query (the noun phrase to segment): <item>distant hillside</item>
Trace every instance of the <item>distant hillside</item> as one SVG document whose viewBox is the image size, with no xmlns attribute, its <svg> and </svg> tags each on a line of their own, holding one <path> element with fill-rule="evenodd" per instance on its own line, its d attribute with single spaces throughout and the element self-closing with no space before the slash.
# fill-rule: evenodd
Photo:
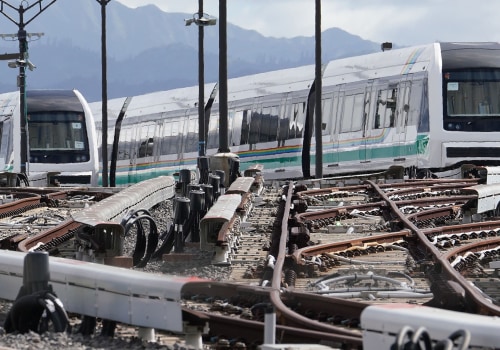
<svg viewBox="0 0 500 350">
<path fill-rule="evenodd" d="M 134 95 L 197 84 L 198 70 L 198 31 L 196 26 L 186 27 L 183 20 L 191 14 L 166 13 L 151 5 L 132 10 L 113 0 L 107 7 L 108 98 Z M 101 100 L 101 16 L 99 3 L 92 1 L 59 0 L 32 21 L 25 29 L 30 33 L 43 32 L 44 36 L 40 39 L 29 43 L 29 59 L 38 67 L 33 71 L 27 71 L 27 88 L 77 88 L 91 101 Z M 314 63 L 315 37 L 278 38 L 266 37 L 254 31 L 243 29 L 229 23 L 227 28 L 228 46 L 228 76 L 233 77 Z M 322 32 L 323 61 L 378 51 L 381 44 L 365 40 L 335 27 Z M 205 28 L 205 59 L 206 81 L 216 81 L 218 77 L 218 26 Z M 19 70 L 7 68 L 7 63 L 0 62 L 0 92 L 17 90 L 16 79 Z M 0 41 L 0 52 L 11 53 L 19 52 L 18 41 Z M 0 33 L 17 33 L 17 27 L 5 19 L 0 19 Z M 26 21 L 39 11 L 36 7 L 25 14 Z M 16 20 L 17 12 L 10 16 Z"/>
</svg>

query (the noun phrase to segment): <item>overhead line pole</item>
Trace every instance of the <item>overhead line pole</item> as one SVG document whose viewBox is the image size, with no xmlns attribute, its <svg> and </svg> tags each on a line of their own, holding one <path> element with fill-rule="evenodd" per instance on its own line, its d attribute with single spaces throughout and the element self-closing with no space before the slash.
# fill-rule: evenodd
<svg viewBox="0 0 500 350">
<path fill-rule="evenodd" d="M 102 132 L 101 153 L 102 161 L 102 187 L 108 187 L 108 127 L 107 86 L 107 67 L 106 22 L 106 6 L 111 0 L 96 0 L 101 6 L 101 57 L 102 81 L 101 79 L 102 87 Z"/>
<path fill-rule="evenodd" d="M 0 11 L 5 17 L 18 26 L 18 32 L 17 36 L 19 41 L 19 58 L 17 62 L 19 69 L 18 85 L 20 92 L 20 143 L 20 153 L 20 171 L 25 175 L 27 174 L 28 164 L 29 159 L 28 154 L 29 150 L 28 145 L 28 136 L 26 98 L 26 67 L 29 63 L 28 58 L 28 54 L 27 35 L 25 27 L 46 9 L 53 4 L 57 0 L 53 0 L 48 4 L 42 7 L 41 0 L 36 1 L 25 8 L 23 4 L 28 2 L 22 1 L 18 9 L 4 0 L 0 0 Z M 25 22 L 24 13 L 37 5 L 39 5 L 38 12 Z M 20 20 L 16 21 L 5 12 L 5 6 L 13 10 L 18 12 Z M 31 70 L 34 66 L 30 65 Z"/>
<path fill-rule="evenodd" d="M 205 156 L 206 142 L 205 137 L 204 94 L 204 26 L 198 24 L 198 61 L 199 65 L 198 70 L 199 90 L 198 111 L 199 135 L 199 157 Z M 199 0 L 199 7 L 198 18 L 203 18 L 203 0 Z"/>
<path fill-rule="evenodd" d="M 321 39 L 322 41 L 321 32 L 321 0 L 316 0 L 315 27 L 315 88 L 316 86 L 315 95 L 315 112 L 316 117 L 315 122 L 316 155 L 315 177 L 319 179 L 323 177 L 323 165 L 322 161 L 323 157 L 322 130 L 322 61 Z"/>
<path fill-rule="evenodd" d="M 228 97 L 227 74 L 227 0 L 219 0 L 219 18 L 220 22 L 219 27 L 219 89 L 220 93 L 219 108 L 220 113 L 219 118 L 219 147 L 218 152 L 223 153 L 230 152 L 228 145 Z"/>
<path fill-rule="evenodd" d="M 205 174 L 208 169 L 208 159 L 205 157 L 206 153 L 206 146 L 207 132 L 206 134 L 207 125 L 205 113 L 205 103 L 204 90 L 205 86 L 204 79 L 204 27 L 216 25 L 216 19 L 208 15 L 203 12 L 203 0 L 199 0 L 199 6 L 198 13 L 194 14 L 192 19 L 185 19 L 185 24 L 188 26 L 193 23 L 198 26 L 198 93 L 198 143 L 198 167 L 200 171 L 200 174 Z M 200 175 L 200 182 L 208 181 L 204 175 Z"/>
</svg>

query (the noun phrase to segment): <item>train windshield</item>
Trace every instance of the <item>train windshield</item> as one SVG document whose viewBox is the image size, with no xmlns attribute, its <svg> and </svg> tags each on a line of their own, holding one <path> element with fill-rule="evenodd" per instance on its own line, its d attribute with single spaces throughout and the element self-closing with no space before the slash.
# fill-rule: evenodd
<svg viewBox="0 0 500 350">
<path fill-rule="evenodd" d="M 28 116 L 30 155 L 30 163 L 77 163 L 86 162 L 90 160 L 87 133 L 85 125 L 85 119 L 82 113 L 74 112 L 43 112 L 39 113 L 30 113 Z"/>
<path fill-rule="evenodd" d="M 443 77 L 443 85 L 445 98 L 444 113 L 444 129 L 452 131 L 500 131 L 500 69 L 472 69 L 470 70 L 461 70 L 444 72 Z"/>
</svg>

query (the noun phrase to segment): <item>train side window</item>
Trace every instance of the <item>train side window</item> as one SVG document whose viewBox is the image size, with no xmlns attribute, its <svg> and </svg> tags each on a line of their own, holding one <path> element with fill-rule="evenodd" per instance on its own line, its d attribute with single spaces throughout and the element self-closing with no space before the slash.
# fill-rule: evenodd
<svg viewBox="0 0 500 350">
<path fill-rule="evenodd" d="M 194 117 L 195 116 L 191 116 L 188 121 L 188 127 L 186 139 L 186 143 L 184 149 L 185 152 L 196 152 L 198 149 L 198 144 L 199 140 L 198 133 L 198 119 L 197 121 L 198 116 Z"/>
<path fill-rule="evenodd" d="M 419 118 L 420 114 L 422 97 L 423 91 L 423 80 L 414 80 L 411 85 L 409 96 L 409 100 L 408 125 L 417 125 Z"/>
<path fill-rule="evenodd" d="M 218 148 L 219 141 L 218 138 L 219 120 L 219 116 L 217 113 L 216 115 L 212 115 L 210 116 L 210 120 L 208 128 L 207 149 L 214 149 Z"/>
<path fill-rule="evenodd" d="M 327 97 L 322 99 L 322 135 L 329 135 L 331 126 L 330 128 L 331 123 L 330 122 L 332 119 L 331 113 L 332 109 L 333 100 L 331 97 Z M 314 111 L 314 121 L 316 117 L 316 108 Z"/>
<path fill-rule="evenodd" d="M 9 154 L 12 146 L 10 137 L 8 137 L 12 132 L 11 125 L 11 121 L 10 119 L 6 119 L 1 123 L 2 127 L 2 135 L 4 131 L 6 133 L 5 137 L 1 137 L 0 149 L 2 153 L 1 154 L 5 156 Z M 7 158 L 4 160 L 7 161 Z"/>
<path fill-rule="evenodd" d="M 301 138 L 303 130 L 305 124 L 306 110 L 306 102 L 301 102 L 299 103 L 293 103 L 293 108 L 292 112 L 293 112 L 289 135 L 289 139 L 297 138 Z"/>
<path fill-rule="evenodd" d="M 166 155 L 170 154 L 169 145 L 170 141 L 171 142 L 170 138 L 171 132 L 171 126 L 170 128 L 171 122 L 172 121 L 168 120 L 166 122 L 165 120 L 162 130 L 162 136 L 161 148 L 160 152 L 162 155 Z"/>
<path fill-rule="evenodd" d="M 400 87 L 398 97 L 398 110 L 401 116 L 401 122 L 398 123 L 401 124 L 407 125 L 408 121 L 409 113 L 409 107 L 410 91 L 411 83 L 409 82 L 405 82 L 400 85 Z"/>
<path fill-rule="evenodd" d="M 248 144 L 249 140 L 249 133 L 250 117 L 251 113 L 250 110 L 243 110 L 243 111 L 239 113 L 242 113 L 241 132 L 240 145 Z"/>
<path fill-rule="evenodd" d="M 377 103 L 374 121 L 374 129 L 394 127 L 397 96 L 397 89 L 393 89 L 389 89 L 379 90 L 378 94 Z"/>
<path fill-rule="evenodd" d="M 141 134 L 140 139 L 140 143 L 138 153 L 138 157 L 143 157 L 152 156 L 153 154 L 154 140 L 152 136 L 153 134 L 154 136 L 154 125 L 143 125 L 141 128 L 140 132 Z"/>
<path fill-rule="evenodd" d="M 352 95 L 350 96 L 345 96 L 344 99 L 344 103 L 342 115 L 341 126 L 340 131 L 343 132 L 347 132 L 351 130 L 351 125 L 354 106 L 354 96 Z"/>
<path fill-rule="evenodd" d="M 373 129 L 378 129 L 382 128 L 384 121 L 385 114 L 386 108 L 386 103 L 384 102 L 386 97 L 385 90 L 379 90 L 378 93 L 376 106 Z"/>
<path fill-rule="evenodd" d="M 250 148 L 251 150 L 252 146 L 259 142 L 261 123 L 262 116 L 260 112 L 257 112 L 253 111 L 251 115 L 250 121 L 249 136 L 249 141 Z"/>
<path fill-rule="evenodd" d="M 386 109 L 388 113 L 386 116 L 385 125 L 387 127 L 394 127 L 395 125 L 396 110 L 396 106 L 398 94 L 398 90 L 395 88 L 390 90 L 390 94 L 388 94 L 388 97 L 386 101 Z"/>
<path fill-rule="evenodd" d="M 286 140 L 290 138 L 289 131 L 290 133 L 290 122 L 289 118 L 279 118 L 278 133 L 277 137 L 278 141 L 278 146 L 284 146 L 285 139 Z"/>
<path fill-rule="evenodd" d="M 120 138 L 118 146 L 118 150 L 117 159 L 120 160 L 127 159 L 131 158 L 130 150 L 131 146 L 131 129 L 129 128 L 122 128 L 121 132 L 120 133 Z"/>
<path fill-rule="evenodd" d="M 342 117 L 341 128 L 341 132 L 360 131 L 362 127 L 363 123 L 364 105 L 364 94 L 357 94 L 345 96 L 344 101 L 344 105 Z"/>
<path fill-rule="evenodd" d="M 369 124 L 373 118 L 373 116 L 375 113 L 376 103 L 372 103 L 377 100 L 376 97 L 377 96 L 376 91 L 370 89 L 366 91 L 365 98 L 364 116 L 363 125 L 363 129 L 367 130 L 373 127 Z M 375 123 L 371 124 L 375 126 Z"/>
<path fill-rule="evenodd" d="M 170 127 L 169 148 L 169 154 L 178 154 L 180 149 L 181 143 L 181 138 L 180 125 L 179 121 L 175 120 L 170 123 Z"/>
<path fill-rule="evenodd" d="M 277 140 L 278 122 L 278 106 L 273 106 L 269 107 L 265 107 L 262 109 L 260 130 L 259 135 L 259 142 L 268 142 Z"/>
<path fill-rule="evenodd" d="M 230 144 L 234 146 L 239 146 L 242 136 L 243 116 L 243 111 L 232 111 L 229 113 L 231 117 L 230 120 L 231 120 L 231 124 L 229 130 L 231 130 L 230 140 Z"/>
<path fill-rule="evenodd" d="M 290 98 L 285 98 L 281 106 L 279 116 L 277 137 L 278 143 L 278 147 L 285 145 L 285 141 L 290 138 L 290 134 L 291 122 L 290 118 L 291 110 L 292 106 Z"/>
<path fill-rule="evenodd" d="M 425 78 L 422 85 L 421 100 L 420 104 L 419 104 L 418 127 L 418 132 L 428 132 L 429 130 L 429 110 L 428 97 L 427 88 L 428 84 L 427 82 L 427 78 Z"/>
<path fill-rule="evenodd" d="M 152 156 L 153 154 L 154 139 L 151 137 L 142 141 L 139 148 L 139 157 L 141 157 Z"/>
<path fill-rule="evenodd" d="M 165 146 L 165 154 L 175 154 L 179 153 L 179 151 L 181 144 L 181 140 L 179 136 L 179 121 L 170 121 L 165 124 L 165 132 L 164 136 Z"/>
<path fill-rule="evenodd" d="M 332 109 L 331 121 L 332 119 L 331 126 L 332 134 L 336 133 L 339 128 L 339 127 L 338 123 L 341 122 L 341 116 L 342 108 L 343 96 L 338 93 L 335 93 L 334 95 Z"/>
<path fill-rule="evenodd" d="M 5 155 L 6 150 L 6 146 L 5 148 L 3 142 L 3 138 L 4 124 L 2 120 L 0 123 L 0 155 Z"/>
<path fill-rule="evenodd" d="M 364 94 L 356 94 L 354 97 L 354 104 L 353 109 L 352 120 L 351 131 L 359 131 L 362 129 L 363 125 L 365 109 L 365 103 Z"/>
</svg>

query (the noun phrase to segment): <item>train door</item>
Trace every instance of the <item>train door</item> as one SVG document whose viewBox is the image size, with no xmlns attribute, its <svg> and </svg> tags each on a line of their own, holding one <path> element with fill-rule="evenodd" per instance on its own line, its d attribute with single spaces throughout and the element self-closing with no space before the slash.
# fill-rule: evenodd
<svg viewBox="0 0 500 350">
<path fill-rule="evenodd" d="M 236 104 L 233 101 L 228 107 L 228 144 L 231 152 L 237 153 L 241 151 L 240 145 L 244 144 L 248 137 L 248 113 L 250 112 L 247 107 L 243 107 L 244 103 L 245 102 Z M 247 135 L 242 135 L 245 133 Z"/>
<path fill-rule="evenodd" d="M 134 141 L 135 139 L 133 135 L 135 128 L 130 125 L 125 125 L 127 126 L 122 126 L 119 137 L 118 149 L 117 154 L 117 160 L 115 178 L 115 185 L 122 185 L 131 183 L 130 175 L 133 171 L 135 174 L 136 160 L 136 154 L 134 145 L 135 145 Z"/>
<path fill-rule="evenodd" d="M 287 145 L 292 146 L 289 158 L 288 166 L 296 170 L 302 174 L 304 166 L 303 166 L 302 162 L 309 164 L 310 160 L 302 156 L 303 146 L 304 130 L 306 122 L 307 110 L 307 102 L 308 90 L 301 92 L 292 92 L 287 99 L 287 108 L 289 111 L 284 112 L 289 115 L 289 128 L 287 141 L 285 141 Z"/>
<path fill-rule="evenodd" d="M 173 169 L 177 170 L 183 161 L 181 157 L 182 149 L 182 142 L 181 138 L 183 127 L 183 125 L 181 121 L 183 117 L 172 117 L 172 116 L 163 121 L 162 144 L 161 153 L 164 161 L 163 163 L 169 164 L 170 169 L 162 169 L 165 171 L 172 171 Z"/>
<path fill-rule="evenodd" d="M 395 82 L 383 81 L 379 81 L 376 91 L 375 108 L 372 124 L 372 135 L 378 142 L 373 144 L 372 151 L 372 159 L 375 159 L 375 152 L 377 153 L 376 157 L 378 161 L 386 164 L 380 166 L 392 166 L 395 158 L 396 160 L 399 156 L 398 148 L 400 135 L 396 132 L 397 118 L 396 119 L 397 111 L 396 104 L 398 97 L 398 84 Z"/>
<path fill-rule="evenodd" d="M 138 159 L 138 155 L 139 133 L 139 128 L 135 127 L 134 128 L 132 123 L 131 127 L 127 130 L 128 136 L 130 140 L 130 165 L 128 169 L 128 184 L 136 183 L 136 174 Z"/>
<path fill-rule="evenodd" d="M 332 142 L 333 140 L 332 131 L 335 125 L 335 120 L 332 116 L 332 113 L 334 101 L 334 96 L 332 91 L 323 91 L 321 102 L 321 115 L 322 119 L 321 128 L 321 139 L 323 160 L 322 161 L 323 165 L 328 167 L 332 162 L 332 154 L 333 148 Z M 315 125 L 313 129 L 313 138 L 316 144 L 316 125 Z M 316 108 L 314 111 L 314 124 L 316 124 L 315 119 L 316 121 Z M 313 146 L 314 148 L 317 146 Z"/>
<path fill-rule="evenodd" d="M 158 171 L 158 167 L 161 153 L 162 129 L 163 123 L 161 118 L 160 118 L 155 121 L 154 126 L 153 147 L 153 167 L 156 169 L 157 173 L 153 176 L 159 176 Z"/>
<path fill-rule="evenodd" d="M 242 129 L 243 115 L 243 110 L 237 110 L 237 108 L 231 105 L 228 109 L 228 129 L 229 145 L 232 152 L 238 152 L 241 140 Z"/>
<path fill-rule="evenodd" d="M 183 159 L 188 158 L 196 158 L 199 153 L 199 148 L 205 146 L 199 144 L 199 117 L 197 109 L 191 109 L 186 112 L 186 122 L 184 128 L 182 154 L 181 153 Z"/>
<path fill-rule="evenodd" d="M 231 151 L 237 153 L 248 150 L 250 117 L 251 115 L 251 105 L 241 105 L 234 108 L 232 112 L 232 130 L 230 134 L 230 139 Z"/>
<path fill-rule="evenodd" d="M 275 158 L 276 172 L 282 172 L 293 169 L 293 162 L 295 158 L 293 151 L 289 151 L 293 145 L 293 143 L 287 141 L 290 135 L 291 117 L 291 105 L 292 97 L 290 93 L 284 93 L 276 96 L 267 106 L 263 107 L 263 111 L 269 116 L 267 124 L 263 126 L 271 129 L 268 133 L 268 141 L 271 142 L 270 148 L 276 148 L 274 152 L 280 156 Z"/>
<path fill-rule="evenodd" d="M 155 131 L 156 123 L 152 121 L 140 125 L 138 135 L 138 150 L 137 155 L 138 153 L 136 168 L 136 182 L 143 181 L 154 176 L 154 157 Z"/>
<path fill-rule="evenodd" d="M 396 107 L 396 130 L 397 144 L 394 162 L 402 162 L 406 160 L 407 150 L 406 152 L 407 130 L 409 111 L 409 104 L 410 94 L 411 80 L 407 78 L 412 76 L 407 76 L 399 83 Z"/>
<path fill-rule="evenodd" d="M 326 167 L 335 168 L 339 166 L 340 158 L 339 154 L 340 144 L 340 124 L 343 107 L 344 95 L 344 85 L 337 85 L 333 91 L 333 98 L 331 114 L 331 124 L 332 156 L 332 160 L 328 166 Z"/>
<path fill-rule="evenodd" d="M 177 161 L 175 165 L 181 168 L 187 165 L 188 160 L 185 156 L 184 151 L 184 143 L 186 136 L 188 126 L 187 123 L 187 117 L 189 114 L 189 110 L 184 113 L 182 117 L 178 118 L 174 118 L 172 125 L 173 127 L 172 131 L 173 153 Z"/>
<path fill-rule="evenodd" d="M 181 115 L 163 114 L 162 120 L 158 120 L 157 133 L 157 141 L 154 142 L 154 146 L 155 162 L 150 165 L 154 168 L 154 172 L 156 176 L 163 175 L 171 175 L 174 171 L 178 171 L 181 164 L 184 164 L 185 158 L 183 154 L 183 149 L 192 140 L 184 140 L 186 133 L 189 135 L 188 127 L 190 120 L 183 122 L 184 118 L 189 118 L 183 111 Z M 192 129 L 198 128 L 198 124 L 192 126 Z M 193 144 L 192 147 L 196 150 L 196 144 Z M 193 135 L 191 139 L 195 138 Z"/>
<path fill-rule="evenodd" d="M 212 155 L 218 152 L 219 144 L 219 121 L 220 115 L 218 110 L 212 112 L 208 123 L 207 134 L 207 155 Z"/>
<path fill-rule="evenodd" d="M 277 146 L 279 118 L 279 114 L 281 99 L 281 95 L 277 95 L 267 96 L 265 100 L 261 98 L 253 107 L 250 123 L 249 142 L 251 146 L 251 149 L 269 149 Z M 255 145 L 259 143 L 259 147 Z"/>
<path fill-rule="evenodd" d="M 339 162 L 344 170 L 358 169 L 360 161 L 364 161 L 365 155 L 363 144 L 365 100 L 365 87 L 360 85 L 350 87 L 344 91 L 342 111 L 339 131 Z"/>
<path fill-rule="evenodd" d="M 279 114 L 282 94 L 278 95 L 273 95 L 268 98 L 262 102 L 261 108 L 260 119 L 260 129 L 258 142 L 263 145 L 258 148 L 271 149 L 276 148 L 277 146 L 279 122 Z M 281 158 L 274 158 L 273 162 L 278 166 L 282 165 L 281 164 Z"/>
<path fill-rule="evenodd" d="M 197 145 L 198 141 L 193 139 L 197 139 L 198 132 L 197 128 L 199 124 L 195 123 L 198 118 L 198 108 L 191 108 L 184 111 L 182 116 L 178 120 L 177 133 L 176 137 L 178 146 L 176 154 L 179 161 L 179 165 L 183 166 L 186 165 L 185 161 L 189 158 L 191 158 L 186 155 L 192 150 L 197 151 L 198 149 Z M 196 132 L 196 136 L 190 134 Z M 196 158 L 198 155 L 192 155 Z"/>
<path fill-rule="evenodd" d="M 259 141 L 260 137 L 261 121 L 261 115 L 262 103 L 261 98 L 256 98 L 253 103 L 248 122 L 249 126 L 248 138 L 249 150 L 255 150 Z"/>
<path fill-rule="evenodd" d="M 362 126 L 362 143 L 360 158 L 360 163 L 370 163 L 372 159 L 371 145 L 372 141 L 372 129 L 370 121 L 375 106 L 376 94 L 373 88 L 373 79 L 367 82 L 365 90 L 364 104 L 362 120 L 363 125 Z"/>
<path fill-rule="evenodd" d="M 279 105 L 278 116 L 277 144 L 277 147 L 280 148 L 287 146 L 287 141 L 290 137 L 292 107 L 292 103 L 293 97 L 291 93 L 284 93 L 282 96 L 281 101 Z M 290 160 L 288 157 L 285 162 L 289 162 Z"/>
</svg>

